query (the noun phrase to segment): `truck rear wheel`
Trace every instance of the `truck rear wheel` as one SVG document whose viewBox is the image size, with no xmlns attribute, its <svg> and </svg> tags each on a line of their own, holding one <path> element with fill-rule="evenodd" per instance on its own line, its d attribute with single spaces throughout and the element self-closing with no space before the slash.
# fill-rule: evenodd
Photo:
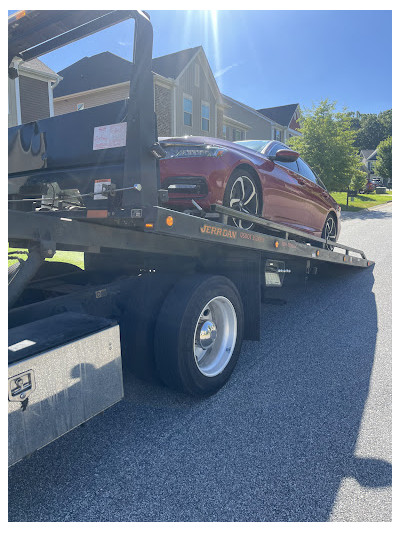
<svg viewBox="0 0 400 533">
<path fill-rule="evenodd" d="M 243 309 L 240 296 L 234 284 L 224 276 L 198 275 L 184 278 L 174 286 L 164 301 L 158 317 L 155 332 L 155 356 L 158 373 L 163 382 L 174 389 L 196 396 L 208 396 L 218 391 L 228 380 L 237 362 L 240 352 L 243 336 Z"/>
</svg>

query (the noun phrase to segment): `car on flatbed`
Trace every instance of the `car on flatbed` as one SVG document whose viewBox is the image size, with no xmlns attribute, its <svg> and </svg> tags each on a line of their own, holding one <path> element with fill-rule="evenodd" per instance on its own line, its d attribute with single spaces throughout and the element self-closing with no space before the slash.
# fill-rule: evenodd
<svg viewBox="0 0 400 533">
<path fill-rule="evenodd" d="M 322 182 L 299 155 L 281 142 L 270 140 L 251 140 L 231 142 L 225 140 L 205 137 L 186 136 L 178 138 L 161 138 L 160 142 L 167 155 L 160 161 L 161 186 L 168 191 L 169 198 L 165 205 L 170 208 L 181 210 L 193 210 L 192 199 L 205 211 L 209 211 L 212 204 L 219 204 L 249 214 L 258 215 L 268 219 L 314 235 L 336 240 L 340 231 L 340 207 L 329 193 Z M 253 223 L 234 218 L 230 221 L 240 228 L 249 229 L 253 228 Z"/>
</svg>

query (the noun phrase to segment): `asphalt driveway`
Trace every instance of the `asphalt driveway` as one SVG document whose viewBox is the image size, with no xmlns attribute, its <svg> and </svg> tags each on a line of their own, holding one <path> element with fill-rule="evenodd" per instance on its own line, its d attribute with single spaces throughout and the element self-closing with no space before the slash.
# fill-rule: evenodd
<svg viewBox="0 0 400 533">
<path fill-rule="evenodd" d="M 9 469 L 9 521 L 389 521 L 391 517 L 391 204 L 344 219 L 341 241 L 365 251 L 376 263 L 374 270 L 342 272 L 332 277 L 316 277 L 292 290 L 285 305 L 262 304 L 262 342 L 245 342 L 239 363 L 230 381 L 217 395 L 205 400 L 196 400 L 128 376 L 125 380 L 125 399 L 116 406 Z"/>
</svg>

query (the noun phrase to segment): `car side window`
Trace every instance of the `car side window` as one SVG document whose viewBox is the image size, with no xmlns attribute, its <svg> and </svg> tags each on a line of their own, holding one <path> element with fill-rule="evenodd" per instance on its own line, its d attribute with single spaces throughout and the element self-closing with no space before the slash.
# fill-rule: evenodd
<svg viewBox="0 0 400 533">
<path fill-rule="evenodd" d="M 283 162 L 277 161 L 276 164 L 283 166 L 287 168 L 296 172 L 299 172 L 298 168 L 297 161 L 291 162 Z M 279 143 L 275 143 L 272 147 L 268 153 L 268 155 L 275 155 L 278 150 L 283 149 L 289 149 L 284 145 Z"/>
<path fill-rule="evenodd" d="M 308 165 L 300 158 L 298 158 L 299 173 L 304 177 L 308 179 L 314 183 L 317 183 L 317 179 L 316 177 Z"/>
</svg>

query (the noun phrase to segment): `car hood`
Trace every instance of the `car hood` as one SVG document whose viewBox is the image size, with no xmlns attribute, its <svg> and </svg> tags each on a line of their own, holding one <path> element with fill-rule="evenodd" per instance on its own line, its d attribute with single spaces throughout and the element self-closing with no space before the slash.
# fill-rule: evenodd
<svg viewBox="0 0 400 533">
<path fill-rule="evenodd" d="M 260 157 L 265 158 L 264 155 L 251 149 L 230 141 L 218 138 L 198 136 L 184 136 L 180 137 L 160 137 L 159 140 L 160 144 L 165 144 L 174 143 L 178 144 L 209 145 L 215 146 L 222 147 L 239 152 L 246 154 L 257 155 Z"/>
</svg>

